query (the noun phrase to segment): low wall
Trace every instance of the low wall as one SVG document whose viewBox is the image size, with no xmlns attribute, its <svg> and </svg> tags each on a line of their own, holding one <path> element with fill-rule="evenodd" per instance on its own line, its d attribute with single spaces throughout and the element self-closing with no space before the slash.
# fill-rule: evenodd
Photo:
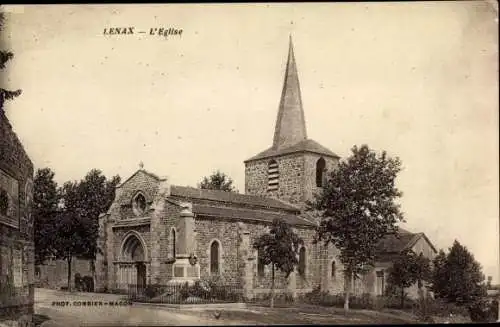
<svg viewBox="0 0 500 327">
<path fill-rule="evenodd" d="M 35 268 L 35 284 L 39 287 L 53 289 L 58 289 L 68 286 L 67 277 L 68 279 L 68 265 L 67 261 L 59 260 L 49 260 L 43 265 L 37 265 Z M 72 287 L 74 287 L 75 274 L 79 273 L 81 277 L 88 276 L 92 276 L 91 261 L 82 259 L 72 258 L 71 281 Z"/>
</svg>

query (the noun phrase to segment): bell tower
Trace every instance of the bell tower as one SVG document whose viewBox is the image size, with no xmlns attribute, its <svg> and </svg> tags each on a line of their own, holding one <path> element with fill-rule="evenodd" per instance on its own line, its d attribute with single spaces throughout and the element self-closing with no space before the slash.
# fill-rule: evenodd
<svg viewBox="0 0 500 327">
<path fill-rule="evenodd" d="M 273 197 L 301 206 L 308 200 L 312 200 L 314 193 L 323 186 L 325 174 L 337 165 L 339 157 L 331 151 L 313 140 L 307 138 L 306 122 L 301 95 L 299 79 L 292 38 L 290 35 L 282 92 L 279 104 L 272 145 L 270 148 L 245 161 L 245 193 L 249 194 Z"/>
</svg>

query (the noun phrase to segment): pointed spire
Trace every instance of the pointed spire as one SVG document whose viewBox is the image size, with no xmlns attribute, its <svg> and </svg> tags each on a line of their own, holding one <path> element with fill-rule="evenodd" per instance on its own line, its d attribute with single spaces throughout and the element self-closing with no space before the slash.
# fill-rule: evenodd
<svg viewBox="0 0 500 327">
<path fill-rule="evenodd" d="M 290 33 L 289 42 L 289 49 L 284 81 L 274 135 L 273 147 L 277 149 L 290 146 L 307 139 L 305 120 L 301 97 L 300 88 L 296 64 L 294 55 L 292 37 Z"/>
</svg>

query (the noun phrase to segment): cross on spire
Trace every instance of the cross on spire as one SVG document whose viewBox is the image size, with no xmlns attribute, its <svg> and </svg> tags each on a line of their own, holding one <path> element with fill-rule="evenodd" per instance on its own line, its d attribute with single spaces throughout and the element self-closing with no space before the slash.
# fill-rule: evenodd
<svg viewBox="0 0 500 327">
<path fill-rule="evenodd" d="M 140 171 L 141 170 L 143 170 L 144 166 L 143 162 L 141 161 L 139 164 Z"/>
</svg>

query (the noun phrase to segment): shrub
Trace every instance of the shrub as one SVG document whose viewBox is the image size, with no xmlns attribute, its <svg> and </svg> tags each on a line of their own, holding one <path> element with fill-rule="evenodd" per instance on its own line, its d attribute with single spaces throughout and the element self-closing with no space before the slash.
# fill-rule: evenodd
<svg viewBox="0 0 500 327">
<path fill-rule="evenodd" d="M 401 309 L 400 298 L 389 296 L 375 296 L 368 293 L 366 293 L 359 295 L 351 295 L 349 298 L 349 307 L 353 309 L 366 309 L 379 310 L 383 308 L 390 308 Z M 345 293 L 331 294 L 327 291 L 320 291 L 318 287 L 311 292 L 305 294 L 299 298 L 299 301 L 310 304 L 316 305 L 336 307 L 342 308 L 344 305 L 345 297 Z M 416 303 L 414 300 L 406 299 L 404 309 L 411 309 L 415 307 Z"/>
<path fill-rule="evenodd" d="M 187 281 L 186 283 L 181 285 L 180 287 L 176 286 L 176 290 L 180 296 L 180 299 L 183 300 L 187 299 L 188 298 L 190 294 L 189 293 L 189 285 Z"/>
<path fill-rule="evenodd" d="M 449 319 L 450 315 L 455 316 L 469 317 L 469 313 L 467 307 L 458 305 L 454 303 L 448 302 L 444 299 L 434 299 L 431 297 L 427 296 L 419 299 L 416 303 L 415 310 L 415 314 L 423 321 L 432 321 L 432 317 L 445 317 Z"/>
<path fill-rule="evenodd" d="M 74 276 L 74 282 L 75 290 L 80 291 L 82 291 L 83 290 L 82 279 L 80 274 L 78 273 L 77 272 Z"/>
<path fill-rule="evenodd" d="M 81 290 L 82 290 L 86 292 L 93 292 L 94 288 L 94 282 L 92 277 L 90 276 L 83 276 L 85 277 L 81 278 Z"/>
<path fill-rule="evenodd" d="M 473 322 L 495 322 L 498 318 L 498 301 L 489 301 L 485 298 L 482 298 L 475 301 L 470 305 L 468 307 L 470 318 Z"/>
<path fill-rule="evenodd" d="M 189 287 L 189 291 L 190 296 L 195 296 L 204 299 L 210 300 L 231 301 L 236 301 L 240 300 L 240 294 L 231 289 L 232 287 L 226 284 L 222 278 L 218 276 L 211 276 L 211 277 L 202 279 L 197 281 L 193 285 Z"/>
<path fill-rule="evenodd" d="M 373 296 L 367 293 L 365 293 L 360 296 L 355 295 L 350 297 L 349 306 L 350 308 L 357 309 L 373 309 L 375 305 L 374 306 Z"/>
<path fill-rule="evenodd" d="M 342 307 L 344 306 L 345 299 L 345 295 L 343 293 L 337 294 L 331 294 L 327 291 L 320 291 L 318 287 L 311 292 L 307 293 L 299 299 L 302 301 L 309 304 L 325 306 Z M 355 295 L 351 295 L 349 299 L 349 307 L 355 309 L 372 309 L 383 306 L 383 301 L 367 293 L 366 293 L 359 296 Z"/>
<path fill-rule="evenodd" d="M 148 298 L 153 298 L 161 294 L 162 292 L 162 288 L 161 286 L 157 284 L 152 284 L 154 285 L 147 285 L 144 290 L 144 295 Z"/>
</svg>

